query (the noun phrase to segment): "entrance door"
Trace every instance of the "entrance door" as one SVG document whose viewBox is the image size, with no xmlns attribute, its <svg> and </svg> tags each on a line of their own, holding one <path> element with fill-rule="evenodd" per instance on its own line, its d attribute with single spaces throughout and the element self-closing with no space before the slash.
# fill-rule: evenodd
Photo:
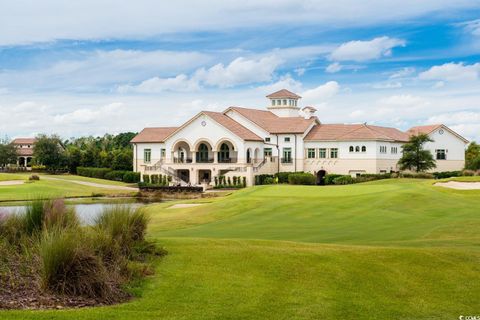
<svg viewBox="0 0 480 320">
<path fill-rule="evenodd" d="M 325 185 L 325 179 L 326 171 L 324 170 L 319 170 L 317 173 L 317 185 Z"/>
</svg>

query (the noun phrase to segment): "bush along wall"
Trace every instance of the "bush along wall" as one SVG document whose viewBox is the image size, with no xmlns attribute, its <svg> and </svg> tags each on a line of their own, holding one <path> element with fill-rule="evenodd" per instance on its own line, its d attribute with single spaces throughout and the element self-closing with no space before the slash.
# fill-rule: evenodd
<svg viewBox="0 0 480 320">
<path fill-rule="evenodd" d="M 172 179 L 170 176 L 159 174 L 152 174 L 150 175 L 143 175 L 143 181 L 142 185 L 145 186 L 168 186 Z"/>
<path fill-rule="evenodd" d="M 289 184 L 298 185 L 315 185 L 316 183 L 316 178 L 313 174 L 309 173 L 292 173 L 288 175 L 288 180 Z"/>
<path fill-rule="evenodd" d="M 122 181 L 128 183 L 136 183 L 140 181 L 140 173 L 132 172 L 133 171 L 114 170 L 107 168 L 80 167 L 77 167 L 77 173 L 78 175 L 87 177 L 117 181 Z"/>
<path fill-rule="evenodd" d="M 223 176 L 218 176 L 214 177 L 214 187 L 215 189 L 234 188 L 242 188 L 246 187 L 246 177 L 232 176 L 234 177 L 226 177 L 222 175 Z"/>
<path fill-rule="evenodd" d="M 255 185 L 264 185 L 273 184 L 275 183 L 275 179 L 274 175 L 264 174 L 260 175 L 256 175 L 255 178 Z"/>
</svg>

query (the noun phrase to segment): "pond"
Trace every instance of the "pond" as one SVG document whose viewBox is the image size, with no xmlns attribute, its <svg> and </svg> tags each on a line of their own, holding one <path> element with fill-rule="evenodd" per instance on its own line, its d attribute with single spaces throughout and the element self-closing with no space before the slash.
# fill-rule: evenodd
<svg viewBox="0 0 480 320">
<path fill-rule="evenodd" d="M 134 208 L 139 208 L 144 206 L 150 204 L 160 203 L 160 201 L 150 202 L 138 201 L 135 199 L 130 199 L 126 201 L 117 201 L 107 202 L 103 200 L 98 203 L 78 203 L 66 202 L 66 207 L 74 207 L 78 216 L 80 220 L 83 224 L 92 224 L 97 216 L 105 209 L 114 207 L 120 205 L 125 205 L 130 206 Z M 25 202 L 20 205 L 4 206 L 0 205 L 0 212 L 11 213 L 21 213 L 25 212 Z"/>
</svg>

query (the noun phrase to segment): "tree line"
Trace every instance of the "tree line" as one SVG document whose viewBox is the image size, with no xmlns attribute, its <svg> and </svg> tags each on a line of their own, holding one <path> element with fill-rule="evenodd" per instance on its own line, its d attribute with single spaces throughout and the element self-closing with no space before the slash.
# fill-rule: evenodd
<svg viewBox="0 0 480 320">
<path fill-rule="evenodd" d="M 75 174 L 77 167 L 86 167 L 109 168 L 113 170 L 118 170 L 133 171 L 133 150 L 130 141 L 137 133 L 131 132 L 126 132 L 115 135 L 107 134 L 101 137 L 95 137 L 91 136 L 62 140 L 57 134 L 49 135 L 41 134 L 36 137 L 36 141 L 33 148 L 33 160 L 32 165 L 41 165 L 50 171 L 68 171 Z M 0 142 L 0 166 L 4 167 L 11 164 L 16 164 L 17 159 L 16 150 L 12 142 L 7 139 L 2 139 Z"/>
</svg>

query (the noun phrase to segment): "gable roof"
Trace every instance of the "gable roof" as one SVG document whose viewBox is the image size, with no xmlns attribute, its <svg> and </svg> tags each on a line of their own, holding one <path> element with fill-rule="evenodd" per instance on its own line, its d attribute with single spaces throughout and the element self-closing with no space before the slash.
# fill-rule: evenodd
<svg viewBox="0 0 480 320">
<path fill-rule="evenodd" d="M 235 111 L 269 133 L 275 134 L 290 133 L 304 133 L 314 123 L 318 123 L 318 119 L 315 117 L 308 119 L 298 116 L 299 117 L 279 117 L 272 112 L 268 111 L 238 107 L 230 107 L 223 113 L 225 113 L 231 110 Z"/>
<path fill-rule="evenodd" d="M 229 130 L 236 135 L 244 140 L 251 141 L 263 141 L 263 139 L 242 125 L 224 114 L 219 112 L 204 111 L 201 113 L 205 114 L 224 127 Z"/>
<path fill-rule="evenodd" d="M 445 125 L 443 124 L 432 124 L 434 125 L 416 126 L 411 128 L 406 132 L 410 135 L 409 136 L 421 134 L 425 134 L 428 135 L 436 130 L 440 128 L 442 128 L 448 131 L 466 143 L 469 143 L 469 140 L 468 140 Z"/>
<path fill-rule="evenodd" d="M 338 141 L 361 140 L 376 140 L 399 141 L 403 142 L 408 141 L 408 135 L 400 130 L 394 128 L 375 126 L 364 124 L 321 124 L 314 127 L 308 134 L 305 139 L 307 141 Z"/>
<path fill-rule="evenodd" d="M 290 91 L 285 89 L 282 89 L 278 91 L 273 93 L 266 96 L 268 98 L 288 98 L 298 99 L 302 98 L 298 95 Z"/>
<path fill-rule="evenodd" d="M 36 138 L 17 138 L 12 141 L 13 144 L 27 144 L 31 145 L 35 143 L 36 142 Z"/>
<path fill-rule="evenodd" d="M 427 135 L 434 131 L 443 125 L 441 124 L 434 124 L 432 125 L 416 126 L 409 129 L 407 132 L 410 135 L 427 134 Z"/>
<path fill-rule="evenodd" d="M 178 128 L 176 127 L 155 127 L 153 128 L 145 128 L 130 141 L 132 143 L 138 143 L 159 142 L 164 142 L 166 137 L 168 136 Z"/>
</svg>

